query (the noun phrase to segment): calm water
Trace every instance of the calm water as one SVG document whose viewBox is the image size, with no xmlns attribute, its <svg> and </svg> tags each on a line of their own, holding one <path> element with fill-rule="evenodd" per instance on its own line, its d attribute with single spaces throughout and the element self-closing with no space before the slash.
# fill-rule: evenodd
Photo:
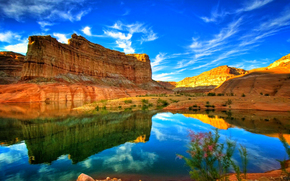
<svg viewBox="0 0 290 181">
<path fill-rule="evenodd" d="M 42 116 L 38 117 L 33 114 L 27 116 L 27 110 L 22 116 L 11 114 L 0 109 L 1 116 L 0 121 L 0 180 L 75 180 L 80 173 L 85 173 L 99 179 L 103 179 L 108 176 L 117 177 L 128 180 L 189 180 L 189 168 L 185 166 L 183 160 L 176 159 L 176 153 L 186 155 L 187 144 L 189 140 L 187 136 L 189 128 L 195 131 L 209 131 L 219 127 L 221 135 L 221 139 L 230 138 L 245 146 L 249 152 L 249 172 L 263 172 L 279 168 L 279 164 L 275 159 L 283 159 L 286 155 L 282 145 L 277 137 L 282 132 L 290 144 L 290 125 L 290 113 L 250 112 L 213 112 L 209 113 L 189 112 L 184 113 L 156 112 L 137 112 L 115 113 L 96 115 L 74 115 L 68 114 L 60 115 L 56 112 L 52 117 Z M 234 158 L 239 161 L 238 152 Z"/>
</svg>

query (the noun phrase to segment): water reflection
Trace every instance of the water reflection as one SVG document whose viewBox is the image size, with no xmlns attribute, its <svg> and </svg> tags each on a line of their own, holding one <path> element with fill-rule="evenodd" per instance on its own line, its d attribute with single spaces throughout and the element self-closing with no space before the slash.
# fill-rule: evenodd
<svg viewBox="0 0 290 181">
<path fill-rule="evenodd" d="M 1 120 L 0 125 L 1 134 L 0 141 L 3 144 L 7 145 L 14 144 L 23 140 L 24 140 L 28 150 L 29 162 L 30 164 L 50 163 L 58 158 L 59 156 L 68 154 L 68 158 L 72 160 L 72 163 L 77 163 L 84 160 L 90 156 L 104 150 L 127 142 L 131 142 L 135 143 L 142 142 L 144 143 L 149 140 L 152 122 L 151 120 L 152 114 L 145 114 L 138 112 L 132 113 L 114 113 L 103 115 L 84 116 L 76 117 L 68 117 L 64 119 L 49 119 L 19 120 L 6 118 Z"/>
<path fill-rule="evenodd" d="M 11 105 L 0 105 L 0 144 L 0 167 L 1 171 L 0 178 L 21 180 L 75 180 L 79 173 L 84 172 L 96 178 L 117 177 L 128 180 L 189 180 L 188 168 L 184 166 L 184 161 L 176 159 L 176 153 L 185 155 L 189 140 L 187 136 L 189 128 L 195 131 L 208 131 L 214 128 L 220 129 L 221 139 L 225 139 L 228 136 L 247 147 L 250 161 L 249 172 L 262 172 L 279 168 L 279 164 L 275 159 L 283 159 L 285 151 L 278 138 L 279 133 L 283 133 L 289 143 L 290 138 L 289 113 L 262 112 L 256 111 L 196 112 L 192 111 L 176 112 L 134 112 L 112 113 L 93 115 L 80 115 L 72 110 L 70 106 L 54 104 L 55 105 L 40 105 L 38 110 L 35 106 Z M 235 158 L 239 158 L 238 153 Z"/>
</svg>

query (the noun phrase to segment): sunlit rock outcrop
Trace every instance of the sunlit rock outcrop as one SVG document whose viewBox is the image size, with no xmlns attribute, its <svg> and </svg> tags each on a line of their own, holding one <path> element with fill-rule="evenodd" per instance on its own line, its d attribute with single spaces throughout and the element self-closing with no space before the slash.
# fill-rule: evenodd
<svg viewBox="0 0 290 181">
<path fill-rule="evenodd" d="M 238 75 L 243 75 L 247 73 L 248 72 L 242 69 L 231 67 L 229 67 L 225 65 L 226 66 L 221 66 L 205 72 L 197 76 L 189 77 L 188 77 L 176 83 L 176 87 L 179 88 L 188 87 L 195 88 L 190 91 L 192 91 L 196 90 L 196 92 L 205 92 L 211 90 L 217 86 L 221 85 L 222 83 L 230 78 L 234 77 Z M 182 91 L 182 89 L 179 90 Z"/>
<path fill-rule="evenodd" d="M 218 93 L 233 93 L 239 95 L 245 94 L 258 95 L 278 96 L 289 97 L 290 95 L 290 63 L 289 54 L 276 61 L 267 67 L 251 70 L 248 74 L 241 76 L 232 78 L 223 83 L 222 85 L 216 88 L 213 92 Z"/>
</svg>

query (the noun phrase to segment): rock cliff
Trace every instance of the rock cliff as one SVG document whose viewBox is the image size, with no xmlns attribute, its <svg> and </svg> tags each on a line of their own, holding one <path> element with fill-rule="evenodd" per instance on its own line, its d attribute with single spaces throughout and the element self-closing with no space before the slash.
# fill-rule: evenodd
<svg viewBox="0 0 290 181">
<path fill-rule="evenodd" d="M 71 39 L 69 39 L 68 44 L 59 43 L 56 39 L 49 36 L 33 36 L 29 37 L 28 51 L 26 57 L 16 54 L 13 60 L 19 59 L 18 63 L 9 74 L 14 73 L 15 80 L 8 83 L 18 82 L 21 75 L 21 80 L 17 84 L 5 85 L 0 85 L 0 103 L 9 102 L 68 101 L 85 101 L 90 102 L 105 99 L 110 99 L 134 96 L 142 94 L 148 94 L 169 93 L 170 91 L 151 79 L 152 75 L 149 56 L 145 54 L 127 54 L 105 48 L 103 46 L 96 44 L 90 42 L 83 37 L 73 34 Z M 6 65 L 11 63 L 6 59 L 3 67 L 7 69 Z"/>
<path fill-rule="evenodd" d="M 183 91 L 202 92 L 209 91 L 213 89 L 217 86 L 218 86 L 228 79 L 238 75 L 242 75 L 247 73 L 248 72 L 242 69 L 231 67 L 229 67 L 225 65 L 226 66 L 221 66 L 205 72 L 197 76 L 189 77 L 186 78 L 176 83 L 177 91 L 181 91 L 185 88 L 182 87 L 188 87 Z M 190 89 L 187 88 L 190 87 Z"/>
<path fill-rule="evenodd" d="M 25 56 L 24 55 L 12 52 L 0 52 L 0 84 L 8 84 L 17 82 L 21 77 L 21 72 L 24 61 Z"/>
<path fill-rule="evenodd" d="M 246 94 L 244 95 L 251 94 L 256 94 L 270 96 L 277 96 L 290 97 L 290 54 L 289 54 L 276 61 L 267 67 L 251 70 L 248 74 L 230 79 L 225 82 L 220 86 L 216 88 L 213 92 L 220 93 L 233 93 L 239 95 Z"/>
<path fill-rule="evenodd" d="M 103 46 L 89 42 L 84 37 L 73 34 L 70 40 L 68 40 L 68 44 L 59 43 L 56 39 L 49 36 L 33 36 L 29 37 L 28 51 L 25 59 L 21 78 L 24 80 L 29 80 L 35 78 L 53 78 L 57 76 L 69 73 L 79 75 L 84 75 L 99 79 L 106 78 L 115 78 L 121 76 L 137 84 L 145 83 L 152 81 L 151 76 L 152 75 L 149 56 L 145 54 L 129 54 L 127 55 L 123 53 L 105 48 Z"/>
</svg>

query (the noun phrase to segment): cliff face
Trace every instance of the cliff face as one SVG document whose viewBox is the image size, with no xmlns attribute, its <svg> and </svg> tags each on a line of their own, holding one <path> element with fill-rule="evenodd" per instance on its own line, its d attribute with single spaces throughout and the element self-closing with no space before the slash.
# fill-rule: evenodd
<svg viewBox="0 0 290 181">
<path fill-rule="evenodd" d="M 152 75 L 149 56 L 145 54 L 127 54 L 105 48 L 100 45 L 92 43 L 80 36 L 73 34 L 67 45 L 60 43 L 55 39 L 50 36 L 33 36 L 29 37 L 28 51 L 26 57 L 16 54 L 13 60 L 19 59 L 17 66 L 12 66 L 11 70 L 8 74 L 14 76 L 15 80 L 8 83 L 14 83 L 18 81 L 21 75 L 21 81 L 16 84 L 6 85 L 0 85 L 0 103 L 7 102 L 34 102 L 43 101 L 47 102 L 52 101 L 85 101 L 90 102 L 105 99 L 110 99 L 134 96 L 144 94 L 148 94 L 169 93 L 169 91 L 159 84 L 151 79 Z M 8 61 L 7 58 L 3 67 L 7 69 L 7 65 L 11 64 L 12 59 Z"/>
<path fill-rule="evenodd" d="M 8 84 L 18 82 L 16 81 L 20 80 L 21 74 L 21 72 L 25 56 L 17 53 L 11 52 L 0 52 L 0 84 Z"/>
<path fill-rule="evenodd" d="M 213 69 L 209 71 L 203 73 L 197 76 L 192 77 L 188 77 L 178 82 L 177 83 L 176 87 L 194 87 L 213 86 L 217 86 L 221 84 L 225 81 L 230 78 L 238 75 L 242 75 L 248 73 L 245 70 L 237 68 L 229 67 L 225 65 L 226 66 L 221 66 Z"/>
<path fill-rule="evenodd" d="M 213 91 L 217 93 L 223 93 L 246 94 L 258 94 L 274 96 L 281 96 L 290 97 L 290 54 L 276 61 L 267 67 L 251 70 L 249 74 L 230 79 L 225 82 L 220 86 Z"/>
<path fill-rule="evenodd" d="M 71 38 L 68 42 L 68 44 L 62 44 L 50 36 L 33 36 L 29 37 L 28 51 L 25 59 L 21 78 L 24 80 L 29 80 L 35 78 L 52 78 L 62 74 L 66 74 L 69 73 L 79 75 L 84 75 L 99 79 L 104 78 L 114 78 L 121 76 L 137 84 L 145 83 L 151 81 L 152 81 L 151 76 L 152 75 L 149 57 L 145 54 L 133 54 L 125 55 L 124 53 L 108 49 L 100 45 L 92 43 L 87 40 L 83 37 L 73 34 Z"/>
</svg>

